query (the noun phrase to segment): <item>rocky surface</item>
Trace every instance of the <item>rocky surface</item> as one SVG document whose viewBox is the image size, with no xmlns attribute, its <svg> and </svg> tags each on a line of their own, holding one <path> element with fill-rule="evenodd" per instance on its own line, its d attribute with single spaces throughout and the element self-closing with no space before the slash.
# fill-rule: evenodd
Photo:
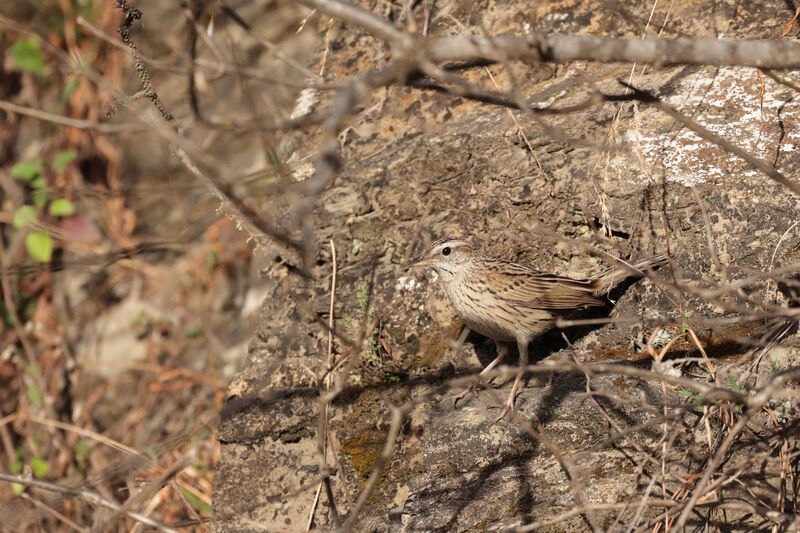
<svg viewBox="0 0 800 533">
<path fill-rule="evenodd" d="M 494 412 L 487 407 L 509 387 L 468 396 L 455 410 L 450 403 L 455 390 L 441 389 L 449 378 L 474 373 L 494 357 L 492 343 L 475 335 L 451 354 L 447 349 L 462 327 L 433 274 L 403 271 L 402 266 L 433 237 L 463 235 L 492 254 L 570 276 L 588 276 L 605 266 L 573 242 L 546 239 L 548 233 L 595 245 L 618 256 L 644 256 L 670 247 L 675 278 L 706 288 L 793 261 L 799 199 L 733 156 L 687 132 L 660 111 L 642 104 L 609 104 L 533 123 L 524 115 L 430 91 L 394 87 L 374 91 L 343 143 L 344 166 L 314 211 L 316 262 L 311 283 L 304 283 L 278 263 L 267 272 L 271 287 L 262 307 L 259 339 L 250 346 L 249 365 L 231 384 L 219 436 L 223 448 L 215 477 L 213 531 L 306 530 L 319 479 L 319 387 L 327 365 L 327 323 L 332 269 L 329 241 L 335 242 L 338 270 L 334 309 L 338 333 L 354 339 L 374 320 L 377 329 L 368 338 L 329 413 L 333 490 L 339 513 L 347 516 L 380 454 L 390 423 L 390 407 L 430 393 L 408 415 L 387 468 L 357 521 L 358 531 L 500 530 L 554 517 L 573 508 L 581 496 L 589 503 L 627 504 L 544 524 L 547 531 L 626 528 L 640 512 L 645 524 L 664 510 L 657 506 L 637 507 L 644 493 L 659 500 L 661 456 L 685 473 L 703 470 L 701 451 L 707 439 L 701 416 L 681 391 L 654 381 L 609 375 L 592 377 L 568 372 L 532 376 L 518 401 L 520 415 L 546 434 L 550 445 L 507 420 L 489 428 Z M 532 361 L 630 361 L 631 365 L 649 369 L 651 361 L 640 354 L 644 342 L 664 323 L 693 326 L 715 364 L 719 383 L 744 383 L 793 365 L 799 356 L 791 346 L 768 352 L 760 374 L 748 375 L 750 351 L 743 338 L 759 339 L 765 323 L 748 322 L 711 326 L 704 319 L 731 315 L 732 295 L 709 301 L 643 279 L 611 295 L 617 304 L 590 316 L 613 316 L 619 323 L 570 329 L 547 336 L 530 349 Z M 652 90 L 685 114 L 792 176 L 798 169 L 797 112 L 791 89 L 767 82 L 762 123 L 759 107 L 760 84 L 753 69 L 676 67 L 636 69 L 635 85 Z M 575 0 L 552 2 L 436 2 L 431 34 L 468 34 L 539 31 L 638 37 L 644 31 L 651 7 Z M 663 36 L 776 37 L 791 16 L 783 2 L 744 3 L 674 1 Z M 582 101 L 594 86 L 607 93 L 623 93 L 617 79 L 629 79 L 631 65 L 568 64 L 564 65 L 511 65 L 520 90 L 531 104 L 565 106 Z M 387 47 L 362 31 L 344 27 L 331 44 L 329 69 L 340 79 L 385 63 Z M 700 509 L 689 521 L 693 526 L 725 524 L 745 530 L 761 524 L 760 518 L 735 509 L 724 514 Z M 318 146 L 321 132 L 313 130 L 295 138 L 289 164 L 298 177 Z M 469 80 L 493 89 L 489 71 L 502 89 L 511 86 L 506 67 L 468 70 Z M 747 478 L 748 490 L 774 505 L 777 480 L 766 475 Z M 748 299 L 788 305 L 785 294 L 764 283 L 748 288 Z M 324 489 L 313 517 L 323 529 L 334 525 Z M 677 415 L 667 436 L 659 420 L 665 399 Z M 674 357 L 699 357 L 691 343 L 676 343 Z M 626 141 L 631 150 L 606 153 L 599 149 L 610 141 Z M 660 4 L 648 31 L 656 34 L 666 16 Z M 338 362 L 352 350 L 337 340 L 333 354 Z M 725 423 L 718 415 L 707 428 L 716 436 Z M 775 471 L 774 456 L 752 470 Z M 741 483 L 720 490 L 746 496 Z M 672 477 L 666 485 L 677 491 L 681 482 Z M 621 437 L 614 437 L 621 428 L 634 428 Z"/>
</svg>

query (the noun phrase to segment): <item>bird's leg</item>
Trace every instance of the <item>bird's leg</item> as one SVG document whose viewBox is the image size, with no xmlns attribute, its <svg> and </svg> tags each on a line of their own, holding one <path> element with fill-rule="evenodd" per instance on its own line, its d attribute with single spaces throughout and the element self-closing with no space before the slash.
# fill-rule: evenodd
<svg viewBox="0 0 800 533">
<path fill-rule="evenodd" d="M 476 389 L 480 382 L 480 378 L 501 362 L 508 352 L 508 346 L 505 342 L 496 341 L 497 353 L 497 357 L 484 368 L 480 373 L 477 379 L 471 383 L 469 387 L 453 398 L 453 407 L 455 407 L 458 400 L 460 400 L 470 392 Z"/>
<path fill-rule="evenodd" d="M 496 347 L 497 357 L 485 367 L 479 375 L 479 376 L 483 376 L 489 372 L 498 364 L 505 358 L 509 351 L 509 347 L 507 343 L 499 341 L 495 341 Z"/>
<path fill-rule="evenodd" d="M 496 407 L 502 407 L 502 411 L 494 421 L 490 425 L 490 427 L 505 417 L 508 411 L 515 412 L 514 405 L 516 397 L 521 391 L 519 389 L 523 375 L 528 363 L 528 344 L 527 339 L 522 340 L 518 339 L 517 342 L 520 355 L 519 362 L 519 369 L 507 401 L 501 406 Z"/>
</svg>

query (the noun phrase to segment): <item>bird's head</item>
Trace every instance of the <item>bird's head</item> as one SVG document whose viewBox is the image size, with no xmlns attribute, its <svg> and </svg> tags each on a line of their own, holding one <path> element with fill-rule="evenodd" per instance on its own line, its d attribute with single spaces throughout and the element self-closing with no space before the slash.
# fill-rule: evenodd
<svg viewBox="0 0 800 533">
<path fill-rule="evenodd" d="M 462 239 L 448 237 L 434 241 L 427 246 L 423 254 L 413 260 L 407 265 L 406 269 L 413 267 L 428 266 L 432 267 L 445 279 L 462 271 L 467 268 L 475 253 L 474 247 Z"/>
</svg>

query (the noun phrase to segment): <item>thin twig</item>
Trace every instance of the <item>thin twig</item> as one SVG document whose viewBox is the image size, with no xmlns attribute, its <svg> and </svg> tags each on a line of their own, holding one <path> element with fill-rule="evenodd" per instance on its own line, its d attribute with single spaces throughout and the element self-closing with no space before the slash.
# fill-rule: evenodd
<svg viewBox="0 0 800 533">
<path fill-rule="evenodd" d="M 12 113 L 23 115 L 73 128 L 97 131 L 103 133 L 128 132 L 142 131 L 148 129 L 147 124 L 134 122 L 130 123 L 110 124 L 99 123 L 86 120 L 76 119 L 53 113 L 25 106 L 2 100 L 0 100 L 0 109 Z"/>
<path fill-rule="evenodd" d="M 330 408 L 330 402 L 327 398 L 333 382 L 333 369 L 335 365 L 335 360 L 333 352 L 334 328 L 335 322 L 334 314 L 337 268 L 337 261 L 334 240 L 330 240 L 332 260 L 331 294 L 329 310 L 328 333 L 327 371 L 320 381 L 320 406 L 318 436 L 318 449 L 320 465 L 321 479 L 310 511 L 307 529 L 311 528 L 321 488 L 325 487 L 335 527 L 340 527 L 341 523 L 330 481 L 329 469 L 327 463 L 327 452 L 329 441 L 329 421 L 328 412 Z"/>
<path fill-rule="evenodd" d="M 18 496 L 29 502 L 46 513 L 50 514 L 70 527 L 75 530 L 84 533 L 90 533 L 90 530 L 81 526 L 45 503 L 24 492 Z"/>
<path fill-rule="evenodd" d="M 68 496 L 81 498 L 91 504 L 108 508 L 116 512 L 122 512 L 127 516 L 150 527 L 166 533 L 178 533 L 176 530 L 162 523 L 151 518 L 136 512 L 128 510 L 123 510 L 123 506 L 106 499 L 98 493 L 87 489 L 75 488 L 45 481 L 28 478 L 8 473 L 0 472 L 0 480 L 13 483 L 18 483 L 23 485 L 59 493 Z"/>
</svg>

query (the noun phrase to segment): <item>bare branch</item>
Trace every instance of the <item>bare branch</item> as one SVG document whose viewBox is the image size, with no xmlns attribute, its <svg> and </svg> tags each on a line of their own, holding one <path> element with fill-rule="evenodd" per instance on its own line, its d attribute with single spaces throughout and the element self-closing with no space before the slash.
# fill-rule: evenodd
<svg viewBox="0 0 800 533">
<path fill-rule="evenodd" d="M 365 9 L 350 3 L 338 0 L 299 0 L 299 3 L 333 17 L 366 29 L 373 33 L 378 37 L 388 41 L 393 44 L 410 43 L 410 35 L 396 28 L 389 22 L 379 17 Z"/>
<path fill-rule="evenodd" d="M 685 64 L 693 65 L 741 66 L 779 69 L 800 67 L 800 45 L 787 41 L 765 40 L 673 39 L 650 38 L 646 39 L 554 34 L 546 36 L 534 33 L 524 36 L 472 37 L 457 37 L 451 36 L 427 39 L 419 49 L 429 60 L 436 62 L 492 63 L 513 60 L 564 63 L 580 60 L 608 62 L 648 63 L 655 65 Z M 301 4 L 365 29 L 396 47 L 413 45 L 413 36 L 396 28 L 389 22 L 362 8 L 341 0 L 298 0 Z"/>
<path fill-rule="evenodd" d="M 105 133 L 146 130 L 147 125 L 140 123 L 102 124 L 86 120 L 76 119 L 53 113 L 16 104 L 6 101 L 0 100 L 0 109 L 12 113 L 20 114 L 74 128 L 92 130 Z"/>
<path fill-rule="evenodd" d="M 607 62 L 647 63 L 657 65 L 670 65 L 675 64 L 760 67 L 775 68 L 795 68 L 800 66 L 800 45 L 786 41 L 764 40 L 672 39 L 655 39 L 621 38 L 555 34 L 544 36 L 534 35 L 525 37 L 501 36 L 490 39 L 483 38 L 445 37 L 431 40 L 427 45 L 428 57 L 436 62 L 452 62 L 501 61 L 505 58 L 533 61 L 564 63 L 580 60 Z"/>
<path fill-rule="evenodd" d="M 117 512 L 121 512 L 133 519 L 141 523 L 166 533 L 177 533 L 177 530 L 170 527 L 149 517 L 133 511 L 126 510 L 119 504 L 109 501 L 96 492 L 86 489 L 70 487 L 50 482 L 28 478 L 11 474 L 0 472 L 0 480 L 60 493 L 68 496 L 81 498 L 89 503 L 107 508 Z"/>
</svg>

